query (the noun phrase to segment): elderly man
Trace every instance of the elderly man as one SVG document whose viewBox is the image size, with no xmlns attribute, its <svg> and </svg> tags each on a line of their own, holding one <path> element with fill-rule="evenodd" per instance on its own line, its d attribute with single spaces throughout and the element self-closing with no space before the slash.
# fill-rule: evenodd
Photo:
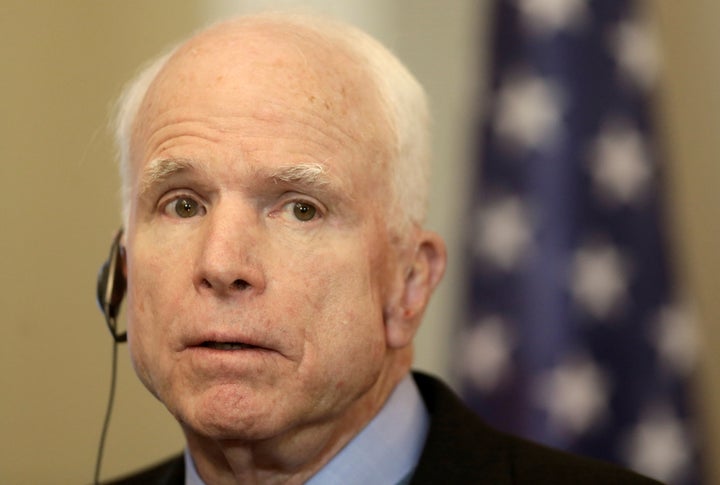
<svg viewBox="0 0 720 485">
<path fill-rule="evenodd" d="M 439 236 L 422 228 L 427 196 L 427 109 L 422 89 L 402 65 L 377 42 L 353 28 L 327 20 L 291 15 L 256 15 L 218 24 L 190 39 L 144 71 L 125 93 L 119 112 L 118 129 L 126 205 L 122 268 L 127 278 L 128 341 L 132 360 L 139 378 L 178 420 L 188 443 L 185 454 L 118 483 L 208 484 L 589 483 L 645 483 L 650 481 L 610 466 L 568 456 L 487 429 L 439 380 L 410 372 L 413 338 L 430 297 L 446 266 L 445 246 Z"/>
</svg>

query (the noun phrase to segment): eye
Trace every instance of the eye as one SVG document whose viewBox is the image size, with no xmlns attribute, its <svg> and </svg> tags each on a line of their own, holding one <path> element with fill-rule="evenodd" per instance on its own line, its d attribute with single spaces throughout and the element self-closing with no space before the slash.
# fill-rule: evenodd
<svg viewBox="0 0 720 485">
<path fill-rule="evenodd" d="M 190 197 L 185 196 L 173 199 L 164 206 L 164 214 L 171 216 L 176 216 L 182 218 L 190 218 L 199 215 L 204 215 L 205 211 L 204 207 L 196 200 Z"/>
<path fill-rule="evenodd" d="M 293 203 L 293 215 L 299 220 L 304 222 L 312 220 L 315 216 L 317 212 L 316 207 L 311 204 L 304 202 L 298 201 Z"/>
<path fill-rule="evenodd" d="M 307 197 L 302 194 L 285 194 L 282 198 L 279 206 L 269 212 L 269 216 L 273 218 L 279 218 L 285 222 L 291 224 L 311 224 L 313 225 L 323 219 L 327 213 L 325 206 L 311 198 Z"/>
</svg>

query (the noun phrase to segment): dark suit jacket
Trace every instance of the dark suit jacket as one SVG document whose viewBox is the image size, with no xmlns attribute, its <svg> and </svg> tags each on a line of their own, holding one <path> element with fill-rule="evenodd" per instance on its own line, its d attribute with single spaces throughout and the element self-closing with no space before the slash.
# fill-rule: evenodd
<svg viewBox="0 0 720 485">
<path fill-rule="evenodd" d="M 514 484 L 551 485 L 638 485 L 659 483 L 606 463 L 572 455 L 548 448 L 497 431 L 484 424 L 472 411 L 467 408 L 447 386 L 437 379 L 421 373 L 413 373 L 415 379 L 431 418 L 428 435 L 420 460 L 409 485 L 436 485 L 440 484 L 467 485 L 489 484 L 496 485 Z M 145 471 L 111 483 L 117 485 L 184 485 L 184 462 L 181 454 Z"/>
</svg>

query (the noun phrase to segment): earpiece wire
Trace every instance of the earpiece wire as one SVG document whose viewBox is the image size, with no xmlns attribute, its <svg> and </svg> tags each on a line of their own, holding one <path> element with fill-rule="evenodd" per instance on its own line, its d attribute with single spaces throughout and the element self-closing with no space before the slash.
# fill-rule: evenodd
<svg viewBox="0 0 720 485">
<path fill-rule="evenodd" d="M 116 323 L 114 318 L 107 317 L 108 326 L 115 330 L 112 346 L 111 376 L 109 396 L 101 434 L 97 454 L 93 481 L 94 485 L 99 485 L 105 444 L 111 419 L 114 402 L 115 393 L 117 378 L 117 361 L 119 341 L 116 334 Z"/>
</svg>

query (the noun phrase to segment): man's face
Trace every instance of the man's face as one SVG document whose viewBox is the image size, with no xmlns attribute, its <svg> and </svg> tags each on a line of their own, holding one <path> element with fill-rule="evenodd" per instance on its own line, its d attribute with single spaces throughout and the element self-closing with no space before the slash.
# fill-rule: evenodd
<svg viewBox="0 0 720 485">
<path fill-rule="evenodd" d="M 131 217 L 127 233 L 128 323 L 131 358 L 142 381 L 188 429 L 218 438 L 258 439 L 338 419 L 348 407 L 370 395 L 377 380 L 387 372 L 387 350 L 383 314 L 392 299 L 403 271 L 386 229 L 387 190 L 383 174 L 387 156 L 383 122 L 378 116 L 374 97 L 321 63 L 322 58 L 334 69 L 340 62 L 329 52 L 305 50 L 302 54 L 290 44 L 248 37 L 224 44 L 200 42 L 171 62 L 156 80 L 140 111 L 133 138 Z"/>
</svg>

